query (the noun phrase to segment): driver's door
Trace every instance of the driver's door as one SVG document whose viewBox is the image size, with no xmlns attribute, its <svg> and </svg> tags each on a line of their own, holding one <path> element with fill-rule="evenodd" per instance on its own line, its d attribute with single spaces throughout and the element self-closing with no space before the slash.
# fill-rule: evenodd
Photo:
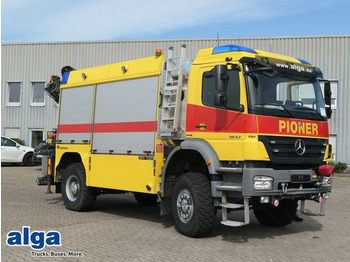
<svg viewBox="0 0 350 262">
<path fill-rule="evenodd" d="M 228 70 L 229 79 L 227 85 L 227 102 L 226 106 L 218 106 L 214 104 L 214 98 L 216 93 L 215 86 L 215 77 L 205 77 L 206 73 L 213 69 L 213 66 L 209 67 L 203 67 L 198 70 L 197 87 L 196 97 L 192 101 L 190 98 L 187 107 L 187 119 L 186 126 L 187 136 L 193 138 L 197 138 L 205 140 L 212 146 L 217 153 L 220 160 L 240 160 L 244 159 L 244 141 L 249 128 L 249 123 L 247 126 L 247 114 L 239 111 L 240 104 L 244 104 L 246 111 L 246 94 L 244 88 L 244 82 L 240 72 L 236 70 Z M 255 125 L 255 118 L 252 123 Z"/>
</svg>

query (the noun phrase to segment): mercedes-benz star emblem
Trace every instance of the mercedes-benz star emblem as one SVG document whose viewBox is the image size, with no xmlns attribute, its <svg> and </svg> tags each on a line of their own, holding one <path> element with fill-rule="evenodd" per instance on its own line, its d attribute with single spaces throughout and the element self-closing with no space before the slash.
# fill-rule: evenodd
<svg viewBox="0 0 350 262">
<path fill-rule="evenodd" d="M 305 149 L 306 149 L 304 141 L 300 139 L 298 139 L 295 143 L 295 149 L 296 153 L 300 156 L 304 154 L 305 153 Z"/>
</svg>

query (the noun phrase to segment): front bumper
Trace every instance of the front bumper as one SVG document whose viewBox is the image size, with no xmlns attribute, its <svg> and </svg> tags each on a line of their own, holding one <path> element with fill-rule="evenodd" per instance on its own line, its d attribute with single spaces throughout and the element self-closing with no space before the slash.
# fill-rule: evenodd
<svg viewBox="0 0 350 262">
<path fill-rule="evenodd" d="M 324 178 L 319 176 L 312 170 L 307 169 L 305 170 L 277 170 L 270 168 L 244 168 L 240 169 L 232 168 L 221 168 L 219 169 L 222 173 L 223 181 L 212 181 L 212 191 L 213 197 L 221 197 L 223 190 L 227 191 L 229 197 L 251 197 L 268 196 L 282 198 L 288 198 L 308 199 L 314 196 L 326 193 L 331 192 L 331 177 L 329 183 L 323 183 Z M 273 180 L 272 188 L 267 190 L 258 190 L 254 189 L 254 177 L 258 176 L 262 176 L 271 177 Z"/>
<path fill-rule="evenodd" d="M 331 192 L 331 183 L 326 186 L 322 185 L 323 178 L 318 176 L 313 170 L 276 170 L 268 168 L 243 168 L 242 185 L 242 196 L 265 196 L 269 195 L 272 196 L 289 196 L 306 195 L 322 193 Z M 267 176 L 273 178 L 273 185 L 271 190 L 254 190 L 254 176 Z M 305 180 L 308 176 L 310 178 Z M 300 181 L 297 179 L 300 178 Z"/>
</svg>

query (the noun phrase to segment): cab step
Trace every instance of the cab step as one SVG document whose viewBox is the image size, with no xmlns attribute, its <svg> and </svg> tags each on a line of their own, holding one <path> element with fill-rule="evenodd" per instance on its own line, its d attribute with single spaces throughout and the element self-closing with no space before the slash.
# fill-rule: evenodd
<svg viewBox="0 0 350 262">
<path fill-rule="evenodd" d="M 216 188 L 217 190 L 222 191 L 230 191 L 241 192 L 242 190 L 242 186 L 226 185 L 217 185 Z"/>
<path fill-rule="evenodd" d="M 232 209 L 239 209 L 244 208 L 244 205 L 239 204 L 227 203 L 223 204 L 225 203 L 221 203 L 220 206 L 225 208 Z"/>
<path fill-rule="evenodd" d="M 238 227 L 242 226 L 247 225 L 247 224 L 243 222 L 237 221 L 225 220 L 227 221 L 221 221 L 221 224 L 226 225 L 224 226 Z"/>
<path fill-rule="evenodd" d="M 227 200 L 226 192 L 224 190 L 222 193 L 222 202 L 220 205 L 222 208 L 222 219 L 221 224 L 226 225 L 224 226 L 238 227 L 246 225 L 250 223 L 249 203 L 249 197 L 244 197 L 244 204 L 242 205 L 243 204 L 228 203 Z M 228 217 L 228 209 L 240 209 L 243 208 L 244 210 L 244 221 L 237 221 L 229 220 Z"/>
</svg>

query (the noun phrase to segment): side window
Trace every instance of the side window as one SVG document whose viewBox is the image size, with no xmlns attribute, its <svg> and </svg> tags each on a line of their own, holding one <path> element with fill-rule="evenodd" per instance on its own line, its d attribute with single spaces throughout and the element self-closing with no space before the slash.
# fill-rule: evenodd
<svg viewBox="0 0 350 262">
<path fill-rule="evenodd" d="M 32 82 L 32 94 L 31 105 L 34 105 L 41 106 L 45 105 L 45 94 L 44 90 L 45 86 L 45 82 Z"/>
<path fill-rule="evenodd" d="M 240 89 L 239 74 L 237 71 L 229 70 L 228 73 L 229 79 L 227 85 L 227 103 L 226 108 L 234 110 L 238 110 L 240 103 Z M 215 77 L 205 78 L 203 76 L 202 97 L 202 103 L 205 105 L 212 107 L 217 107 L 222 108 L 222 107 L 214 105 L 214 97 L 216 92 L 215 87 Z"/>
<path fill-rule="evenodd" d="M 239 73 L 236 71 L 228 71 L 229 79 L 227 89 L 227 106 L 229 109 L 233 109 L 238 110 L 240 103 L 240 88 Z"/>
<path fill-rule="evenodd" d="M 16 147 L 16 143 L 8 139 L 2 137 L 1 140 L 1 145 L 4 146 Z"/>
<path fill-rule="evenodd" d="M 8 90 L 7 99 L 7 105 L 10 106 L 20 106 L 21 104 L 21 97 L 22 87 L 20 82 L 8 82 L 8 87 L 7 92 Z"/>
</svg>

